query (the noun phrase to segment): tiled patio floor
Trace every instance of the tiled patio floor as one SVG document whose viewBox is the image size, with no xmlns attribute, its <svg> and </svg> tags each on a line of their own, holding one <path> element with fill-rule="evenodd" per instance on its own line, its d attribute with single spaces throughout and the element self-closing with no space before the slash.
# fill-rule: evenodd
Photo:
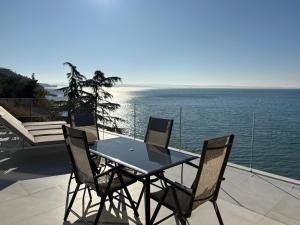
<svg viewBox="0 0 300 225">
<path fill-rule="evenodd" d="M 70 214 L 68 221 L 63 221 L 67 183 L 69 176 L 70 167 L 66 153 L 63 148 L 53 148 L 28 150 L 12 154 L 0 153 L 0 225 L 57 225 L 84 224 L 75 216 Z M 258 175 L 243 170 L 228 166 L 226 172 L 226 179 L 223 184 L 218 203 L 225 224 L 236 225 L 257 224 L 261 225 L 274 224 L 300 224 L 300 186 Z M 108 202 L 100 220 L 99 224 L 139 224 L 144 222 L 144 215 L 143 204 L 139 208 L 140 218 L 135 218 L 131 209 L 115 201 L 113 206 Z M 189 220 L 189 224 L 202 225 L 218 224 L 212 205 L 207 203 L 196 209 Z M 84 212 L 82 194 L 79 194 L 74 206 L 75 210 L 80 216 L 84 215 L 88 221 L 92 222 L 98 207 L 88 208 L 88 213 Z M 192 168 L 185 166 L 184 171 L 184 184 L 191 184 L 195 172 Z M 179 181 L 180 167 L 167 170 L 166 175 L 172 179 Z M 128 189 L 136 200 L 142 185 L 136 183 Z M 162 224 L 177 224 L 176 220 L 172 218 Z M 86 207 L 89 199 L 87 194 L 84 201 Z M 165 215 L 169 212 L 165 208 L 160 216 Z M 93 204 L 98 200 L 97 196 L 93 196 Z M 154 201 L 151 206 L 155 206 Z"/>
</svg>

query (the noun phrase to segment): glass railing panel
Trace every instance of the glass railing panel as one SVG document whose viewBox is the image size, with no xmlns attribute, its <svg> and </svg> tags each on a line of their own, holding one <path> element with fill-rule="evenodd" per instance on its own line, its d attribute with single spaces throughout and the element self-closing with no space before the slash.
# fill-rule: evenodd
<svg viewBox="0 0 300 225">
<path fill-rule="evenodd" d="M 133 137 L 144 139 L 148 122 L 150 116 L 156 117 L 173 119 L 174 123 L 170 142 L 170 146 L 201 154 L 203 141 L 211 138 L 231 134 L 235 134 L 235 140 L 230 159 L 230 161 L 237 164 L 296 179 L 300 179 L 300 169 L 299 165 L 300 157 L 300 118 L 299 107 L 291 107 L 287 105 L 282 105 L 275 109 L 266 110 L 266 107 L 256 108 L 254 113 L 250 108 L 245 109 L 246 106 L 231 107 L 211 101 L 206 102 L 202 99 L 201 104 L 196 106 L 192 104 L 182 107 L 173 103 L 167 104 L 122 104 L 120 108 L 111 114 L 123 118 L 124 122 L 118 122 L 118 126 L 123 129 L 123 134 Z M 43 99 L 9 98 L 0 98 L 0 105 L 6 109 L 23 122 L 30 121 L 45 121 L 50 120 L 65 119 L 62 115 L 55 112 L 53 102 Z M 10 132 L 6 130 L 2 126 L 0 130 L 0 139 L 2 142 L 8 139 L 14 140 L 14 135 Z"/>
<path fill-rule="evenodd" d="M 277 114 L 265 112 L 259 112 L 255 113 L 254 145 L 253 158 L 253 168 L 262 170 L 268 172 L 297 179 L 300 179 L 300 169 L 299 164 L 300 160 L 300 156 L 299 152 L 300 148 L 300 114 L 287 110 L 283 113 L 279 113 Z"/>
<path fill-rule="evenodd" d="M 3 107 L 17 118 L 23 122 L 34 121 L 44 121 L 58 119 L 64 119 L 66 118 L 59 113 L 55 111 L 54 102 L 54 100 L 45 99 L 43 98 L 39 99 L 25 98 L 0 98 L 0 105 Z"/>
<path fill-rule="evenodd" d="M 250 166 L 251 132 L 251 114 L 243 112 L 242 110 L 238 111 L 234 111 L 229 108 L 221 110 L 216 107 L 212 108 L 206 108 L 195 106 L 191 106 L 188 108 L 183 108 L 182 127 L 182 146 L 184 149 L 199 153 L 201 153 L 203 142 L 205 140 L 217 137 L 231 134 L 235 134 L 235 140 L 230 159 L 230 161 L 246 166 Z"/>
</svg>

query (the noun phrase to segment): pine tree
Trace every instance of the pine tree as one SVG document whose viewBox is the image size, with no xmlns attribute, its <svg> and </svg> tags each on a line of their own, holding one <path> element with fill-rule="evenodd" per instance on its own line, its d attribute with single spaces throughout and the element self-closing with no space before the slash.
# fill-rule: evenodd
<svg viewBox="0 0 300 225">
<path fill-rule="evenodd" d="M 90 79 L 88 79 L 77 70 L 76 66 L 71 63 L 67 62 L 63 65 L 68 65 L 71 70 L 67 75 L 69 82 L 69 86 L 59 89 L 59 90 L 63 91 L 65 97 L 67 97 L 67 101 L 57 101 L 57 111 L 63 112 L 67 111 L 69 116 L 73 113 L 83 111 L 91 112 L 95 113 L 96 118 L 98 127 L 113 132 L 122 133 L 123 129 L 118 126 L 118 122 L 125 121 L 117 116 L 113 116 L 112 113 L 117 110 L 120 106 L 119 104 L 112 102 L 113 96 L 106 90 L 112 87 L 119 82 L 121 82 L 121 78 L 115 76 L 109 77 L 105 77 L 104 73 L 99 70 L 95 71 L 94 76 Z"/>
<path fill-rule="evenodd" d="M 85 81 L 84 86 L 90 91 L 85 92 L 86 98 L 89 103 L 92 107 L 96 113 L 96 115 L 98 122 L 98 127 L 113 132 L 122 133 L 123 129 L 117 126 L 117 122 L 125 121 L 118 117 L 110 115 L 111 113 L 117 110 L 121 105 L 112 102 L 113 95 L 108 92 L 107 89 L 113 87 L 116 83 L 121 82 L 121 78 L 115 76 L 109 77 L 105 77 L 105 74 L 98 69 L 94 74 L 93 78 Z"/>
<path fill-rule="evenodd" d="M 66 73 L 69 83 L 68 87 L 64 87 L 57 90 L 63 91 L 64 95 L 67 99 L 66 101 L 57 101 L 57 106 L 58 104 L 57 110 L 60 111 L 67 111 L 69 116 L 73 113 L 82 110 L 84 107 L 85 103 L 83 100 L 84 94 L 83 87 L 85 80 L 86 82 L 86 77 L 79 72 L 76 67 L 76 66 L 69 62 L 65 62 L 64 65 L 66 65 L 70 67 L 70 72 Z"/>
</svg>

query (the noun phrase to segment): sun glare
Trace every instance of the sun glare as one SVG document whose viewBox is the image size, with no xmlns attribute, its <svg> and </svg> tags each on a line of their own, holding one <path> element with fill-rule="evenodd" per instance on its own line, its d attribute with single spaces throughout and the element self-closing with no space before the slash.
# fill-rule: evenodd
<svg viewBox="0 0 300 225">
<path fill-rule="evenodd" d="M 103 6 L 110 6 L 115 3 L 115 0 L 92 0 L 93 2 Z"/>
</svg>

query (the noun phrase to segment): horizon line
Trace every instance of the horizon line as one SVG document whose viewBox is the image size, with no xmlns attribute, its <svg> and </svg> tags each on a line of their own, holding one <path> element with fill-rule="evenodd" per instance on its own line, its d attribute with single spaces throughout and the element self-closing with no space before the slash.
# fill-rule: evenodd
<svg viewBox="0 0 300 225">
<path fill-rule="evenodd" d="M 121 83 L 123 84 L 117 84 L 113 87 L 120 88 L 127 88 L 125 87 L 132 88 L 151 88 L 156 89 L 156 88 L 160 89 L 167 88 L 202 88 L 221 89 L 300 89 L 300 87 L 298 86 L 265 86 L 245 85 L 202 85 L 182 84 L 168 84 L 160 83 L 162 84 L 154 83 L 129 83 L 125 84 Z M 68 84 L 69 83 L 63 82 L 58 83 L 54 83 L 38 82 L 43 85 L 58 86 L 67 86 Z"/>
</svg>

